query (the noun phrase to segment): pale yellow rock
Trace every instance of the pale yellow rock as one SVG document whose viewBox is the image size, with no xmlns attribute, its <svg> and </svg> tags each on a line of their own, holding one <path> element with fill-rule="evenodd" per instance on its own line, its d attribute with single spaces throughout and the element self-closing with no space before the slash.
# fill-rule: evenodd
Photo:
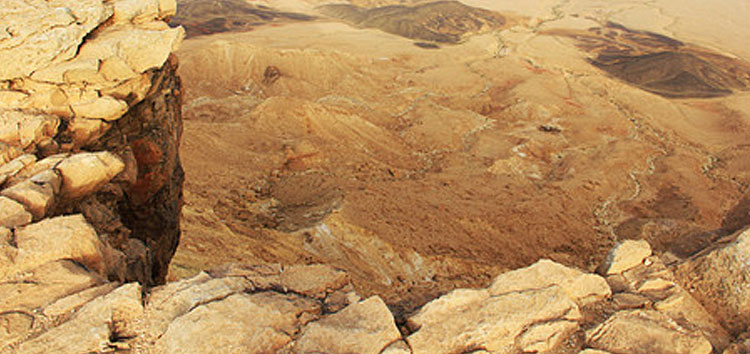
<svg viewBox="0 0 750 354">
<path fill-rule="evenodd" d="M 672 295 L 663 300 L 656 302 L 653 307 L 658 311 L 670 317 L 679 323 L 694 329 L 700 330 L 703 334 L 712 344 L 716 348 L 721 349 L 726 347 L 731 341 L 731 337 L 727 331 L 719 324 L 717 319 L 702 306 L 697 300 L 681 287 L 675 286 L 672 290 Z"/>
<path fill-rule="evenodd" d="M 68 198 L 78 198 L 90 194 L 108 182 L 123 170 L 125 165 L 118 157 L 111 153 L 106 152 L 88 153 L 82 153 L 71 156 L 58 164 L 56 169 L 62 177 L 62 182 L 61 193 Z"/>
<path fill-rule="evenodd" d="M 8 228 L 13 228 L 29 224 L 32 220 L 32 215 L 26 211 L 22 204 L 8 198 L 0 196 L 0 226 Z"/>
<path fill-rule="evenodd" d="M 323 312 L 323 308 L 319 301 L 296 294 L 285 294 L 274 291 L 263 291 L 250 295 L 250 299 L 259 306 L 272 307 L 282 314 L 276 321 L 274 327 L 286 333 L 295 333 L 304 325 L 319 318 Z"/>
<path fill-rule="evenodd" d="M 159 4 L 160 14 L 160 18 L 164 18 L 175 15 L 177 10 L 177 4 L 176 0 L 158 0 Z"/>
<path fill-rule="evenodd" d="M 62 89 L 58 88 L 54 88 L 49 90 L 37 92 L 32 94 L 20 102 L 20 108 L 24 109 L 35 110 L 60 117 L 67 118 L 71 117 L 73 113 L 69 106 L 68 98 Z"/>
<path fill-rule="evenodd" d="M 49 318 L 54 319 L 71 313 L 95 298 L 111 292 L 117 287 L 117 283 L 108 283 L 106 284 L 90 288 L 61 298 L 47 306 L 43 309 L 43 314 Z"/>
<path fill-rule="evenodd" d="M 28 94 L 22 92 L 16 91 L 0 90 L 0 106 L 7 107 L 19 107 L 21 103 L 28 95 Z"/>
<path fill-rule="evenodd" d="M 609 352 L 601 350 L 593 349 L 586 349 L 582 351 L 577 354 L 610 354 Z"/>
<path fill-rule="evenodd" d="M 414 353 L 443 353 L 458 352 L 472 348 L 483 348 L 490 352 L 510 352 L 520 350 L 515 343 L 528 327 L 551 321 L 577 321 L 581 319 L 581 314 L 577 306 L 559 286 L 554 285 L 546 288 L 512 292 L 490 298 L 485 290 L 457 290 L 426 305 L 415 315 L 408 319 L 409 327 L 417 330 L 406 339 Z"/>
<path fill-rule="evenodd" d="M 41 160 L 31 163 L 14 175 L 6 181 L 6 187 L 10 187 L 22 182 L 46 170 L 51 170 L 59 163 L 69 156 L 68 154 L 59 154 L 55 155 L 49 156 Z"/>
<path fill-rule="evenodd" d="M 411 354 L 411 351 L 408 345 L 405 341 L 401 340 L 396 342 L 395 342 L 383 350 L 381 354 Z"/>
<path fill-rule="evenodd" d="M 602 267 L 602 273 L 608 275 L 621 273 L 642 264 L 645 259 L 650 256 L 652 252 L 649 243 L 643 240 L 627 240 L 615 246 L 609 253 Z"/>
<path fill-rule="evenodd" d="M 537 289 L 555 285 L 560 286 L 578 305 L 584 305 L 604 299 L 611 295 L 611 289 L 603 278 L 594 274 L 588 274 L 578 270 L 564 266 L 551 260 L 543 259 L 528 267 L 504 273 L 496 277 L 489 289 L 489 293 L 493 296 L 529 289 Z"/>
<path fill-rule="evenodd" d="M 212 279 L 207 273 L 200 273 L 194 277 L 153 289 L 147 300 L 145 315 L 138 328 L 138 332 L 143 341 L 155 340 L 162 336 L 175 319 L 187 313 L 198 305 L 224 298 L 247 289 L 247 284 L 243 278 L 222 278 Z"/>
<path fill-rule="evenodd" d="M 99 67 L 99 60 L 90 58 L 88 59 L 78 59 L 55 64 L 49 66 L 36 71 L 31 75 L 31 79 L 38 81 L 59 84 L 66 83 L 65 74 L 70 71 L 77 70 L 92 71 L 96 72 Z"/>
<path fill-rule="evenodd" d="M 0 226 L 0 279 L 2 279 L 10 268 L 12 268 L 13 264 L 13 260 L 17 252 L 17 249 L 11 245 L 13 233 L 10 229 Z"/>
<path fill-rule="evenodd" d="M 28 313 L 20 312 L 8 312 L 0 314 L 0 349 L 4 349 L 8 346 L 25 338 L 31 333 L 34 323 L 34 317 Z"/>
<path fill-rule="evenodd" d="M 490 296 L 486 289 L 456 289 L 424 305 L 417 314 L 408 319 L 407 325 L 414 331 L 419 330 L 424 323 L 437 323 L 453 315 L 478 306 L 483 302 L 488 300 Z"/>
<path fill-rule="evenodd" d="M 11 161 L 19 156 L 23 155 L 23 150 L 17 147 L 14 147 L 4 143 L 0 142 L 0 169 L 4 165 Z M 3 181 L 1 179 L 4 177 L 0 176 L 0 183 L 1 185 Z"/>
<path fill-rule="evenodd" d="M 705 310 L 701 304 L 696 301 L 691 294 L 676 283 L 674 274 L 667 268 L 659 257 L 653 256 L 647 258 L 640 264 L 620 274 L 610 276 L 610 278 L 621 278 L 627 291 L 641 295 L 647 299 L 646 303 L 652 304 L 655 309 L 669 317 L 683 327 L 700 330 L 704 337 L 710 341 L 715 348 L 721 349 L 727 346 L 731 341 L 731 335 L 717 322 L 716 317 Z M 619 304 L 628 307 L 627 300 L 622 297 L 626 294 L 620 294 L 618 299 L 627 301 Z M 636 300 L 634 305 L 638 303 L 643 300 Z"/>
<path fill-rule="evenodd" d="M 134 78 L 138 75 L 118 56 L 113 56 L 102 61 L 99 71 L 103 76 L 106 80 L 115 81 L 123 81 Z"/>
<path fill-rule="evenodd" d="M 101 93 L 121 100 L 125 100 L 131 97 L 135 98 L 134 102 L 139 102 L 145 98 L 151 87 L 151 82 L 150 75 L 145 73 L 128 80 L 112 88 L 101 89 Z"/>
<path fill-rule="evenodd" d="M 109 121 L 119 119 L 128 109 L 128 105 L 126 102 L 107 96 L 103 96 L 91 101 L 71 104 L 74 113 L 77 117 L 102 119 Z"/>
<path fill-rule="evenodd" d="M 68 130 L 73 139 L 70 148 L 73 149 L 88 145 L 100 138 L 109 130 L 111 123 L 98 119 L 92 119 L 77 117 L 69 121 Z"/>
<path fill-rule="evenodd" d="M 121 286 L 109 294 L 97 298 L 85 305 L 68 321 L 54 328 L 31 340 L 22 343 L 18 348 L 21 353 L 77 353 L 104 352 L 110 350 L 110 337 L 116 337 L 121 334 L 117 332 L 117 324 L 132 322 L 142 314 L 143 308 L 141 302 L 141 288 L 136 282 Z"/>
<path fill-rule="evenodd" d="M 81 214 L 66 216 L 61 216 L 44 220 L 21 228 L 16 231 L 16 243 L 18 250 L 18 254 L 15 259 L 17 272 L 31 269 L 48 262 L 64 259 L 76 261 L 92 271 L 106 276 L 107 272 L 106 247 L 99 238 L 94 230 L 86 221 Z"/>
<path fill-rule="evenodd" d="M 99 92 L 95 90 L 90 87 L 81 87 L 73 85 L 69 85 L 62 87 L 64 93 L 67 98 L 67 104 L 83 104 L 92 102 L 96 100 L 101 96 Z"/>
<path fill-rule="evenodd" d="M 59 119 L 56 117 L 45 115 L 26 113 L 18 111 L 0 111 L 0 141 L 9 145 L 27 149 L 33 144 L 40 141 L 44 138 L 52 137 L 56 134 L 59 123 Z"/>
<path fill-rule="evenodd" d="M 578 322 L 562 320 L 560 321 L 554 321 L 533 325 L 518 338 L 517 345 L 526 353 L 548 352 L 556 348 L 574 332 L 578 329 Z"/>
<path fill-rule="evenodd" d="M 0 185 L 6 182 L 6 180 L 14 176 L 26 167 L 32 164 L 36 161 L 36 156 L 31 154 L 25 154 L 15 158 L 9 162 L 2 165 L 0 165 Z"/>
<path fill-rule="evenodd" d="M 733 241 L 719 248 L 697 256 L 676 267 L 675 274 L 686 289 L 712 313 L 718 318 L 720 323 L 734 336 L 750 330 L 750 229 L 744 229 L 731 236 Z"/>
<path fill-rule="evenodd" d="M 74 69 L 66 71 L 64 75 L 64 79 L 65 83 L 70 84 L 84 85 L 107 86 L 111 86 L 106 84 L 106 79 L 99 73 L 98 68 L 91 69 L 87 68 L 85 69 Z"/>
<path fill-rule="evenodd" d="M 0 81 L 26 76 L 43 67 L 72 58 L 83 39 L 89 32 L 110 17 L 112 11 L 99 0 L 80 0 L 76 1 L 2 0 L 0 4 L 0 28 L 12 28 L 13 35 L 0 42 L 0 60 L 3 64 L 0 68 Z"/>
<path fill-rule="evenodd" d="M 327 290 L 339 289 L 349 283 L 349 277 L 347 273 L 327 265 L 308 265 L 304 266 L 292 266 L 284 269 L 280 276 L 282 286 L 291 291 L 311 297 L 320 298 L 324 298 L 327 294 Z"/>
<path fill-rule="evenodd" d="M 156 344 L 157 351 L 164 353 L 241 353 L 269 353 L 276 352 L 292 340 L 283 329 L 283 323 L 296 320 L 294 313 L 285 313 L 275 306 L 266 304 L 259 304 L 253 301 L 252 296 L 244 294 L 234 294 L 225 299 L 200 306 L 175 320 Z"/>
<path fill-rule="evenodd" d="M 177 28 L 160 30 L 150 30 L 124 26 L 120 26 L 100 33 L 95 40 L 89 41 L 82 45 L 79 52 L 79 57 L 86 58 L 104 59 L 118 56 L 135 72 L 140 74 L 150 69 L 161 67 L 166 61 L 170 53 L 178 48 L 184 36 L 184 31 L 181 27 Z"/>
<path fill-rule="evenodd" d="M 113 23 L 126 23 L 130 22 L 137 23 L 156 20 L 159 16 L 160 11 L 158 0 L 117 0 L 112 3 L 114 11 L 112 18 Z"/>
<path fill-rule="evenodd" d="M 713 349 L 710 342 L 697 331 L 689 331 L 679 326 L 667 316 L 652 310 L 629 310 L 616 313 L 605 322 L 593 329 L 587 332 L 587 344 L 591 347 L 616 353 L 659 353 L 670 354 L 684 353 L 707 354 L 712 353 Z"/>
<path fill-rule="evenodd" d="M 293 346 L 293 352 L 298 353 L 323 352 L 332 354 L 345 353 L 379 354 L 387 346 L 401 337 L 390 311 L 380 297 L 375 296 L 361 302 L 353 304 L 336 313 L 309 324 L 304 328 Z"/>
<path fill-rule="evenodd" d="M 638 288 L 638 292 L 643 293 L 647 293 L 653 291 L 663 291 L 675 286 L 676 285 L 674 282 L 666 280 L 659 278 L 655 278 L 653 279 L 649 279 L 643 282 Z"/>
<path fill-rule="evenodd" d="M 87 271 L 70 260 L 61 260 L 48 263 L 13 277 L 4 279 L 0 286 L 0 312 L 15 310 L 21 310 L 28 311 L 45 307 L 45 306 L 69 295 L 77 293 L 89 288 L 103 284 L 105 280 L 96 274 Z"/>
<path fill-rule="evenodd" d="M 42 172 L 23 182 L 17 184 L 0 192 L 0 194 L 16 201 L 24 205 L 25 209 L 32 214 L 34 220 L 38 220 L 44 217 L 50 210 L 54 204 L 55 199 L 55 195 L 59 190 L 62 181 L 61 177 L 51 170 L 47 170 Z"/>
</svg>

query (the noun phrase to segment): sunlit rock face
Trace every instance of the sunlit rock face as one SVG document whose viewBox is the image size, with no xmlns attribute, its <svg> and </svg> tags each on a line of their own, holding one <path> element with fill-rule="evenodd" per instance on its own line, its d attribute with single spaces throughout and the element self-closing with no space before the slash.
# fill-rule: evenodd
<svg viewBox="0 0 750 354">
<path fill-rule="evenodd" d="M 177 149 L 181 133 L 180 84 L 176 76 L 177 60 L 171 54 L 181 42 L 185 32 L 180 28 L 169 28 L 164 20 L 174 14 L 176 3 L 168 1 L 31 1 L 7 1 L 0 4 L 0 18 L 5 34 L 0 41 L 0 57 L 5 63 L 0 74 L 0 192 L 3 208 L 0 226 L 12 229 L 13 237 L 11 263 L 2 274 L 12 277 L 59 260 L 74 260 L 107 280 L 138 280 L 146 285 L 164 282 L 168 263 L 179 240 L 182 174 Z"/>
</svg>

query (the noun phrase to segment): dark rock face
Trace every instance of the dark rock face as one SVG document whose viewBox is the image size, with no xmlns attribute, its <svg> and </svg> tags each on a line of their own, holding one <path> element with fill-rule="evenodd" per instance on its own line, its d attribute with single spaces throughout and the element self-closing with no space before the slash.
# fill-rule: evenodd
<svg viewBox="0 0 750 354">
<path fill-rule="evenodd" d="M 588 31 L 551 31 L 552 34 L 560 34 L 577 39 L 577 46 L 591 54 L 590 63 L 615 77 L 644 90 L 669 98 L 702 98 L 726 96 L 736 91 L 750 89 L 750 64 L 738 59 L 732 58 L 655 33 L 644 31 L 636 31 L 614 23 L 609 23 L 601 28 L 593 28 Z"/>
<path fill-rule="evenodd" d="M 314 20 L 313 16 L 289 12 L 280 11 L 261 5 L 255 5 L 242 0 L 178 0 L 178 14 L 169 23 L 173 26 L 183 26 L 188 37 L 217 33 L 249 31 L 256 27 L 271 23 L 302 21 Z"/>
<path fill-rule="evenodd" d="M 439 1 L 412 6 L 393 5 L 367 9 L 351 5 L 342 4 L 326 5 L 322 6 L 321 10 L 324 14 L 344 20 L 366 28 L 377 28 L 386 32 L 408 38 L 444 43 L 458 43 L 467 35 L 479 33 L 503 27 L 506 23 L 505 18 L 498 13 L 468 6 L 456 1 Z"/>
<path fill-rule="evenodd" d="M 180 236 L 179 218 L 182 205 L 182 189 L 184 174 L 180 161 L 178 149 L 182 133 L 181 103 L 182 99 L 180 79 L 176 74 L 178 63 L 175 57 L 170 57 L 163 67 L 151 72 L 151 88 L 145 99 L 131 108 L 122 118 L 118 120 L 103 138 L 90 148 L 117 151 L 128 160 L 128 167 L 131 171 L 130 181 L 123 181 L 126 186 L 120 191 L 104 190 L 94 196 L 100 200 L 115 200 L 107 204 L 119 218 L 117 222 L 130 232 L 131 241 L 121 237 L 109 242 L 128 256 L 128 273 L 125 280 L 136 280 L 148 286 L 165 283 L 168 265 L 177 247 Z M 112 224 L 92 222 L 101 234 L 103 224 Z M 140 240 L 146 249 L 132 242 L 132 238 Z M 113 193 L 119 196 L 105 196 Z"/>
</svg>

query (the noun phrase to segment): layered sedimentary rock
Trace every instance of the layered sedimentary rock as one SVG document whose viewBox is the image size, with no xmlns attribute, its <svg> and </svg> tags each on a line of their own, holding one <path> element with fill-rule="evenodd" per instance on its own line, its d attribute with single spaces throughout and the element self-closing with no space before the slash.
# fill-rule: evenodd
<svg viewBox="0 0 750 354">
<path fill-rule="evenodd" d="M 176 75 L 177 63 L 170 55 L 184 37 L 183 29 L 167 27 L 164 19 L 174 14 L 176 4 L 172 1 L 63 1 L 0 1 L 0 20 L 5 31 L 0 43 L 0 128 L 0 223 L 10 234 L 5 250 L 7 264 L 1 274 L 11 278 L 61 260 L 72 260 L 106 279 L 156 284 L 164 281 L 167 266 L 179 239 L 179 212 L 181 205 L 182 171 L 177 150 L 181 133 L 181 101 L 180 82 Z"/>
</svg>

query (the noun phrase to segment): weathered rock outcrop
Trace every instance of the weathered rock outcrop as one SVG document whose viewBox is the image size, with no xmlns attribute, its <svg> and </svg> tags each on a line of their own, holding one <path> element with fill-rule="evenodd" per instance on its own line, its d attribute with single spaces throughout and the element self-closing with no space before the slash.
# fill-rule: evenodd
<svg viewBox="0 0 750 354">
<path fill-rule="evenodd" d="M 722 325 L 735 335 L 750 331 L 750 229 L 744 229 L 728 237 L 725 245 L 709 249 L 695 256 L 677 267 L 676 274 L 679 281 L 709 310 L 716 315 Z"/>
<path fill-rule="evenodd" d="M 5 31 L 0 40 L 0 127 L 0 226 L 10 229 L 11 237 L 7 246 L 8 264 L 1 273 L 9 277 L 61 259 L 73 260 L 111 280 L 135 280 L 151 285 L 164 282 L 168 263 L 179 240 L 179 216 L 183 175 L 177 151 L 181 133 L 181 101 L 180 82 L 175 73 L 178 64 L 170 55 L 185 35 L 181 28 L 168 28 L 164 19 L 174 14 L 177 4 L 172 0 L 133 1 L 129 0 L 106 1 L 100 0 L 72 1 L 2 0 L 0 4 L 0 20 Z"/>
<path fill-rule="evenodd" d="M 107 282 L 92 266 L 63 259 L 50 262 L 1 284 L 3 333 L 0 339 L 5 350 L 26 353 L 58 352 L 71 353 L 123 350 L 139 353 L 271 352 L 288 353 L 455 353 L 459 352 L 524 353 L 562 352 L 607 353 L 705 353 L 745 353 L 748 347 L 747 334 L 733 339 L 690 294 L 673 281 L 674 277 L 657 256 L 641 252 L 645 245 L 629 241 L 617 246 L 613 254 L 608 264 L 622 270 L 605 278 L 543 259 L 529 267 L 501 274 L 485 289 L 457 289 L 423 306 L 400 327 L 386 304 L 377 295 L 363 300 L 355 291 L 347 273 L 325 265 L 292 266 L 232 264 L 148 290 L 135 283 Z"/>
<path fill-rule="evenodd" d="M 175 12 L 175 2 L 170 0 L 86 0 L 82 1 L 0 0 L 0 16 L 7 31 L 0 35 L 0 58 L 6 63 L 0 71 L 0 352 L 30 353 L 134 352 L 139 353 L 273 352 L 290 353 L 366 353 L 567 352 L 598 353 L 746 353 L 750 348 L 750 277 L 748 260 L 750 231 L 740 231 L 724 242 L 669 269 L 645 241 L 625 241 L 615 246 L 596 275 L 544 259 L 528 267 L 498 275 L 486 289 L 455 289 L 397 321 L 381 297 L 360 298 L 347 273 L 326 265 L 229 265 L 164 285 L 167 266 L 179 239 L 182 174 L 178 149 L 181 133 L 180 82 L 175 73 L 177 61 L 169 55 L 184 35 L 180 28 L 169 28 L 163 20 Z"/>
</svg>

